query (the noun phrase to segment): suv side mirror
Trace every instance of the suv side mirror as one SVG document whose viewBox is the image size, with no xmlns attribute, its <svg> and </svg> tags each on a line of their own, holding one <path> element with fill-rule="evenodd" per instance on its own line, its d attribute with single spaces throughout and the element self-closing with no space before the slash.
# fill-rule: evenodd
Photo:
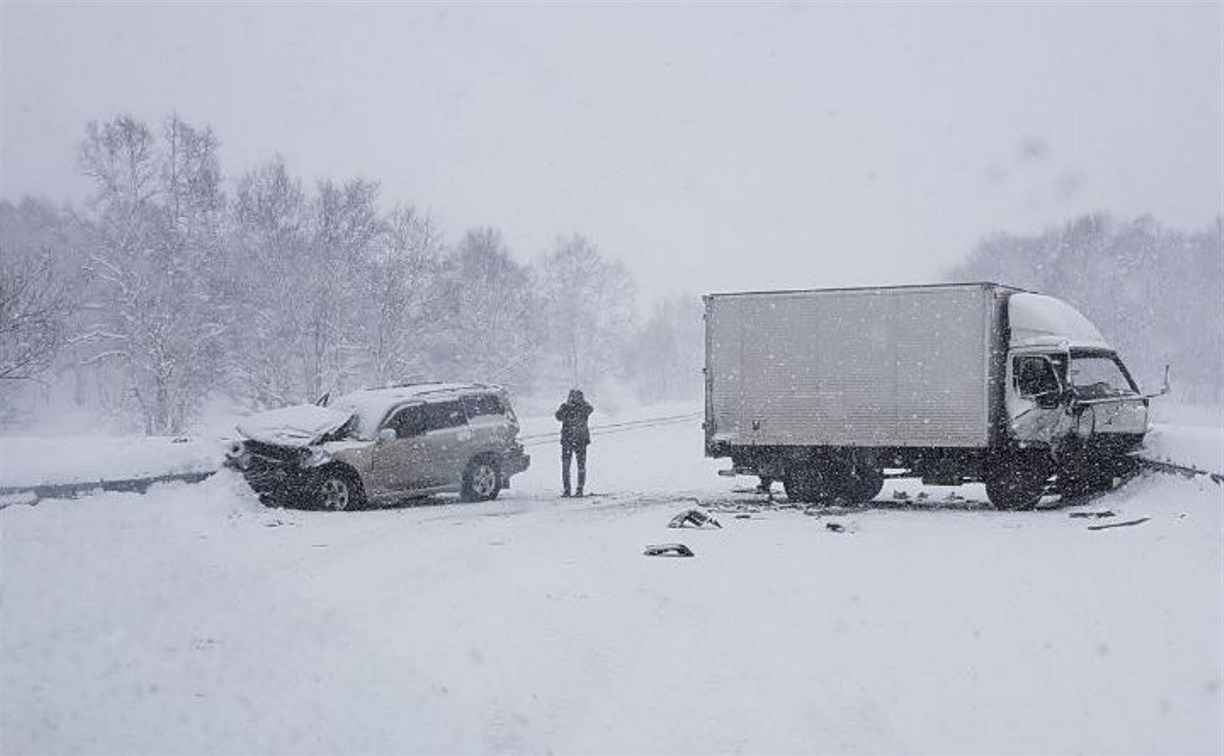
<svg viewBox="0 0 1224 756">
<path fill-rule="evenodd" d="M 397 440 L 397 432 L 392 428 L 382 428 L 378 434 L 378 440 L 381 442 Z"/>
</svg>

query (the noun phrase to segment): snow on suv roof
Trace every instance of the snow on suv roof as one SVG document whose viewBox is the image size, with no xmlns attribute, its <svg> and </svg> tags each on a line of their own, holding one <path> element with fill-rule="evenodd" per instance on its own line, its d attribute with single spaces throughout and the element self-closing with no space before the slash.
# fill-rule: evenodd
<svg viewBox="0 0 1224 756">
<path fill-rule="evenodd" d="M 456 398 L 465 394 L 499 392 L 503 390 L 501 386 L 488 384 L 470 383 L 424 382 L 389 387 L 360 389 L 338 397 L 329 402 L 328 407 L 352 413 L 358 417 L 357 435 L 364 438 L 372 437 L 379 423 L 392 408 L 406 402 Z"/>
</svg>

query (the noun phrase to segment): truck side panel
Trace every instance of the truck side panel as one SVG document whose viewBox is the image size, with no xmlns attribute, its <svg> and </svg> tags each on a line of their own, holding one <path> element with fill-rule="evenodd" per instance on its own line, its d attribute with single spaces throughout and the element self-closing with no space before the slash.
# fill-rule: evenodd
<svg viewBox="0 0 1224 756">
<path fill-rule="evenodd" d="M 986 447 L 991 438 L 991 375 L 997 368 L 997 307 L 993 288 L 981 285 L 711 295 L 706 298 L 707 360 L 707 442 L 741 445 Z"/>
</svg>

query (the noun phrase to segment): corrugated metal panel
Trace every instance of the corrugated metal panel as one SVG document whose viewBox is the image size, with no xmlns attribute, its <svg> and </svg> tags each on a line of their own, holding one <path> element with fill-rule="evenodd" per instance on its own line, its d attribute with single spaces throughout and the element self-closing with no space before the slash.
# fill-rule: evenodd
<svg viewBox="0 0 1224 756">
<path fill-rule="evenodd" d="M 989 433 L 988 390 L 989 350 L 993 313 L 993 290 L 984 285 L 712 295 L 707 301 L 709 407 L 714 420 L 713 437 L 739 444 L 984 447 Z"/>
</svg>

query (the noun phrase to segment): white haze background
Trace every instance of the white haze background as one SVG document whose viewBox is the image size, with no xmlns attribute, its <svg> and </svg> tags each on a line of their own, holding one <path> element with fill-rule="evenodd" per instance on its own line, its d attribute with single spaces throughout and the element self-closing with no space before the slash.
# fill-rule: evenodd
<svg viewBox="0 0 1224 756">
<path fill-rule="evenodd" d="M 1224 11 L 1218 3 L 539 4 L 251 3 L 14 3 L 0 5 L 0 196 L 14 201 L 23 193 L 81 199 L 88 189 L 73 167 L 84 124 L 123 112 L 154 125 L 173 113 L 189 123 L 213 126 L 227 173 L 237 175 L 279 154 L 306 179 L 361 177 L 380 181 L 387 200 L 416 204 L 454 232 L 484 224 L 500 229 L 521 260 L 542 253 L 557 234 L 584 233 L 609 257 L 627 262 L 648 300 L 678 292 L 907 283 L 932 280 L 988 232 L 1032 233 L 1085 212 L 1105 211 L 1126 219 L 1145 214 L 1187 231 L 1208 225 L 1224 208 L 1221 147 Z"/>
<path fill-rule="evenodd" d="M 890 483 L 875 506 L 840 516 L 779 508 L 715 475 L 696 421 L 595 438 L 589 500 L 558 502 L 554 446 L 533 447 L 534 465 L 496 502 L 469 506 L 452 501 L 340 514 L 264 509 L 229 472 L 200 483 L 39 502 L 0 501 L 0 753 L 800 753 L 1219 753 L 1224 746 L 1224 531 L 1221 489 L 1209 483 L 1145 478 L 1084 506 L 1007 514 L 986 509 L 982 492 Z M 550 251 L 556 237 L 582 234 L 632 275 L 646 305 L 711 291 L 930 282 L 951 270 L 1007 272 L 1005 282 L 1050 289 L 1080 258 L 1054 260 L 1068 238 L 1119 252 L 1061 293 L 1075 304 L 1120 305 L 1102 321 L 1148 367 L 1221 339 L 1219 217 L 1224 209 L 1224 6 L 1218 3 L 613 4 L 3 3 L 0 13 L 0 211 L 33 240 L 54 238 L 64 217 L 100 215 L 75 160 L 87 124 L 126 114 L 157 129 L 172 115 L 216 133 L 226 195 L 242 175 L 278 155 L 311 193 L 319 180 L 377 180 L 382 205 L 411 204 L 439 224 L 447 249 L 506 250 L 523 266 Z M 83 436 L 81 431 L 133 426 L 95 415 L 130 387 L 117 368 L 95 380 L 68 350 L 55 366 L 62 393 L 0 387 L 24 414 L 20 431 L 0 435 L 0 486 L 156 474 L 215 465 L 238 408 L 218 396 L 187 419 L 188 439 Z M 598 366 L 609 378 L 591 392 L 599 423 L 697 412 L 699 329 L 644 330 L 630 341 L 679 345 Z M 1224 453 L 1219 406 L 1178 407 L 1176 396 L 1158 410 L 1150 453 L 1222 470 Z M 547 432 L 566 377 L 547 372 L 516 400 L 529 432 Z M 671 532 L 666 520 L 693 504 L 723 509 L 723 530 Z M 688 402 L 637 409 L 641 392 L 617 384 L 679 373 L 692 382 L 653 390 Z M 1069 513 L 1107 508 L 1144 524 L 1097 532 Z M 698 553 L 693 560 L 643 558 L 643 545 L 683 539 Z M 1221 396 L 1211 360 L 1197 366 L 1201 396 Z M 45 197 L 58 212 L 16 211 L 25 196 Z M 274 278 L 252 297 L 274 303 L 287 289 Z M 501 231 L 497 239 L 462 235 L 482 226 Z M 1017 239 L 971 250 L 1000 232 Z M 271 344 L 247 334 L 252 357 Z M 683 311 L 644 324 L 684 322 Z"/>
</svg>

